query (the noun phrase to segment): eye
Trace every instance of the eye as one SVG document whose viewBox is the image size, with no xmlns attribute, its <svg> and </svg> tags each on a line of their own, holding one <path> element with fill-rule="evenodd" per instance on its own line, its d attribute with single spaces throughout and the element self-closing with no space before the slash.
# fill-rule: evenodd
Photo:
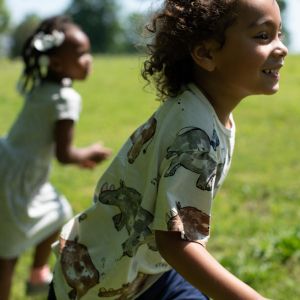
<svg viewBox="0 0 300 300">
<path fill-rule="evenodd" d="M 266 32 L 262 32 L 255 36 L 256 39 L 267 40 L 269 39 L 269 34 Z"/>
</svg>

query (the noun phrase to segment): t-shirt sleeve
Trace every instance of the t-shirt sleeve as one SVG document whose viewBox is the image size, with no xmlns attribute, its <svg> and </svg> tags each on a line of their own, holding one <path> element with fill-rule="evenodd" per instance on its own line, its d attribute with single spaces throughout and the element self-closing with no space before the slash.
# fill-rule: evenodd
<svg viewBox="0 0 300 300">
<path fill-rule="evenodd" d="M 199 162 L 198 169 L 203 169 L 202 173 L 192 170 L 182 166 L 178 167 L 175 157 L 164 160 L 163 164 L 161 178 L 159 184 L 153 228 L 157 230 L 172 231 L 180 231 L 182 239 L 198 242 L 205 245 L 209 237 L 210 229 L 210 216 L 211 204 L 213 196 L 212 180 L 213 176 L 207 172 L 207 162 L 204 160 Z M 214 170 L 216 166 L 211 166 Z"/>
<path fill-rule="evenodd" d="M 155 210 L 153 228 L 154 230 L 181 231 L 181 237 L 186 240 L 198 242 L 205 245 L 210 235 L 210 224 L 211 206 L 216 187 L 216 177 L 218 170 L 218 160 L 212 147 L 210 138 L 206 127 L 201 127 L 184 126 L 176 129 L 176 134 L 172 138 L 168 140 L 164 147 L 165 153 L 160 165 L 159 176 L 159 180 Z"/>
<path fill-rule="evenodd" d="M 60 92 L 60 95 L 56 102 L 56 119 L 59 120 L 69 119 L 74 121 L 78 121 L 81 110 L 81 98 L 80 96 L 74 89 L 65 87 L 67 88 L 62 88 Z"/>
</svg>

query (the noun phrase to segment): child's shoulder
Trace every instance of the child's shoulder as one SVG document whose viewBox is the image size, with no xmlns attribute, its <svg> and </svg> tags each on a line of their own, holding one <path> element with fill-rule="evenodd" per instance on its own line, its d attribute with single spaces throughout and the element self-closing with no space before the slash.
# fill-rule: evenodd
<svg viewBox="0 0 300 300">
<path fill-rule="evenodd" d="M 176 127 L 181 127 L 181 128 L 189 126 L 202 127 L 209 127 L 213 126 L 214 120 L 214 113 L 213 109 L 208 101 L 202 93 L 198 89 L 195 85 L 189 84 L 184 88 L 180 94 L 175 97 L 171 97 L 166 100 L 156 113 L 156 118 L 163 120 L 165 124 L 170 123 L 176 124 Z"/>
<path fill-rule="evenodd" d="M 61 86 L 60 91 L 60 97 L 63 99 L 70 99 L 76 101 L 74 100 L 80 101 L 81 99 L 81 95 L 71 86 Z"/>
<path fill-rule="evenodd" d="M 63 105 L 81 107 L 81 97 L 79 93 L 71 86 L 67 86 L 54 82 L 48 81 L 50 82 L 46 81 L 42 83 L 42 84 L 35 88 L 33 92 L 29 96 L 27 102 L 32 103 L 40 103 L 40 105 L 49 105 L 55 107 Z"/>
<path fill-rule="evenodd" d="M 74 89 L 70 83 L 63 83 L 49 82 L 45 82 L 42 86 L 43 91 L 44 95 L 49 94 L 53 100 L 60 101 L 81 101 L 81 97 L 79 93 Z"/>
</svg>

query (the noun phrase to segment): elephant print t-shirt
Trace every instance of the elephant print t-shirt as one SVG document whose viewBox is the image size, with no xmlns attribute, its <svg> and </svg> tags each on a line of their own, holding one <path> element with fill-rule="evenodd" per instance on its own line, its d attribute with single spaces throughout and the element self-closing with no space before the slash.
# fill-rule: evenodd
<svg viewBox="0 0 300 300">
<path fill-rule="evenodd" d="M 231 129 L 225 128 L 220 122 L 212 106 L 195 85 L 190 84 L 178 97 L 167 99 L 147 121 L 132 134 L 98 182 L 95 192 L 93 205 L 72 219 L 63 229 L 59 241 L 55 247 L 58 257 L 54 277 L 54 287 L 58 300 L 77 299 L 134 299 L 170 268 L 157 251 L 154 235 L 155 230 L 180 231 L 182 239 L 197 242 L 205 246 L 210 234 L 211 204 L 229 169 L 234 145 L 235 126 L 231 116 Z"/>
</svg>

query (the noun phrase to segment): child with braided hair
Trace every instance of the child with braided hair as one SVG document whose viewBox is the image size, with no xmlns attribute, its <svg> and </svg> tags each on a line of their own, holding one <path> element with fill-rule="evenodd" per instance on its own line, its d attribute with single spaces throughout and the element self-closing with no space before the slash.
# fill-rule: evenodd
<svg viewBox="0 0 300 300">
<path fill-rule="evenodd" d="M 48 181 L 51 162 L 54 155 L 61 164 L 74 164 L 84 168 L 93 168 L 110 155 L 110 150 L 97 143 L 85 148 L 77 148 L 72 145 L 74 126 L 79 117 L 81 106 L 81 97 L 71 86 L 72 80 L 84 80 L 90 72 L 92 60 L 89 40 L 86 34 L 68 18 L 63 16 L 56 16 L 43 21 L 33 34 L 29 37 L 24 45 L 22 55 L 25 67 L 18 86 L 25 99 L 23 107 L 18 117 L 6 137 L 0 138 L 0 291 L 0 300 L 8 300 L 15 266 L 19 256 L 28 248 L 35 247 L 35 251 L 31 271 L 27 285 L 27 293 L 31 294 L 46 291 L 51 280 L 51 275 L 47 263 L 51 250 L 51 245 L 56 238 L 61 226 L 72 216 L 72 210 L 64 196 L 59 194 Z"/>
</svg>

